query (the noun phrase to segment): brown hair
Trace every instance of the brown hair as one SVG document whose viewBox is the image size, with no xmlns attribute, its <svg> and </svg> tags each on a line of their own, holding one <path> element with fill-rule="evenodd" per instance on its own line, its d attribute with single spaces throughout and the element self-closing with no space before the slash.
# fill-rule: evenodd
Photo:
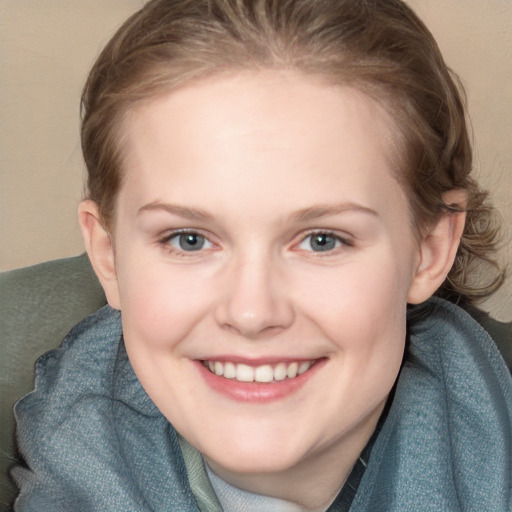
<svg viewBox="0 0 512 512">
<path fill-rule="evenodd" d="M 446 190 L 461 189 L 467 192 L 467 222 L 454 266 L 437 294 L 452 300 L 481 298 L 491 294 L 503 282 L 503 273 L 494 258 L 498 233 L 492 209 L 486 202 L 486 195 L 471 177 L 472 155 L 465 115 L 464 95 L 458 80 L 447 67 L 431 34 L 413 12 L 399 0 L 152 0 L 125 22 L 99 56 L 90 74 L 82 95 L 82 148 L 88 172 L 87 195 L 99 204 L 103 222 L 107 228 L 112 227 L 116 198 L 122 182 L 123 118 L 135 104 L 195 79 L 234 70 L 266 68 L 288 69 L 319 76 L 332 83 L 355 86 L 380 102 L 395 120 L 397 129 L 398 178 L 407 191 L 416 232 L 423 233 L 442 215 L 461 209 L 462 205 L 445 205 L 441 197 Z"/>
</svg>

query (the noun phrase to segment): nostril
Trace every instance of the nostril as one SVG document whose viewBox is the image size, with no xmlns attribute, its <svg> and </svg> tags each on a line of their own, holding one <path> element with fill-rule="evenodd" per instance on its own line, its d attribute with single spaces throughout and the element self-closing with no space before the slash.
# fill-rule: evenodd
<svg viewBox="0 0 512 512">
<path fill-rule="evenodd" d="M 278 280 L 272 276 L 272 270 L 264 260 L 260 259 L 258 264 L 237 266 L 237 271 L 231 275 L 222 295 L 218 297 L 218 302 L 215 309 L 215 320 L 220 327 L 227 331 L 235 333 L 249 339 L 254 338 L 267 337 L 283 330 L 293 323 L 294 314 L 290 298 L 285 292 L 282 286 L 278 286 Z"/>
<path fill-rule="evenodd" d="M 222 323 L 221 325 L 222 329 L 223 329 L 229 332 L 240 335 L 241 334 L 239 330 L 234 326 L 228 323 Z"/>
</svg>

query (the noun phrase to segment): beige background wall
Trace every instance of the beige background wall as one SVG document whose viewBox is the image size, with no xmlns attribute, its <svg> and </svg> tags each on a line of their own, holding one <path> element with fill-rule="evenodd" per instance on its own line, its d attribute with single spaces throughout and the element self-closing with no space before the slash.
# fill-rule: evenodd
<svg viewBox="0 0 512 512">
<path fill-rule="evenodd" d="M 0 271 L 50 259 L 78 254 L 83 250 L 75 214 L 82 192 L 82 165 L 78 134 L 78 104 L 81 87 L 96 54 L 122 20 L 143 4 L 141 0 L 0 0 Z M 409 0 L 436 36 L 447 61 L 460 75 L 467 89 L 471 115 L 475 133 L 476 165 L 485 184 L 493 190 L 495 203 L 507 221 L 509 239 L 502 254 L 507 261 L 512 261 L 512 50 L 512 0 Z M 509 279 L 508 286 L 488 304 L 495 316 L 504 320 L 512 320 L 512 283 Z"/>
</svg>

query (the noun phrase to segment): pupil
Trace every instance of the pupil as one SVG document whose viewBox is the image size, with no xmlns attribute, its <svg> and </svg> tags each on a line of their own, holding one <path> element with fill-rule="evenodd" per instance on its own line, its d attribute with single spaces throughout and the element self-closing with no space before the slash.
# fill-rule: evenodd
<svg viewBox="0 0 512 512">
<path fill-rule="evenodd" d="M 184 234 L 180 235 L 179 242 L 180 248 L 186 251 L 194 251 L 198 250 L 202 248 L 204 244 L 204 238 L 200 235 L 190 233 L 188 234 Z"/>
<path fill-rule="evenodd" d="M 335 240 L 333 237 L 326 234 L 320 234 L 314 236 L 311 241 L 311 246 L 313 250 L 320 251 L 327 251 L 333 249 L 335 246 Z"/>
</svg>

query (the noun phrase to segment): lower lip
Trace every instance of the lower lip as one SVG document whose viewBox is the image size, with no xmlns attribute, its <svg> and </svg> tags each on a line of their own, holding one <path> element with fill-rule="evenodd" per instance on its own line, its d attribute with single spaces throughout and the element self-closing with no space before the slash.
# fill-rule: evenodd
<svg viewBox="0 0 512 512">
<path fill-rule="evenodd" d="M 296 392 L 315 374 L 316 374 L 325 363 L 327 359 L 322 359 L 315 362 L 308 371 L 294 378 L 269 383 L 249 382 L 243 382 L 218 376 L 207 369 L 201 361 L 195 361 L 201 375 L 209 387 L 216 392 L 220 393 L 231 399 L 242 402 L 254 402 L 259 403 L 273 401 L 282 399 Z"/>
</svg>

